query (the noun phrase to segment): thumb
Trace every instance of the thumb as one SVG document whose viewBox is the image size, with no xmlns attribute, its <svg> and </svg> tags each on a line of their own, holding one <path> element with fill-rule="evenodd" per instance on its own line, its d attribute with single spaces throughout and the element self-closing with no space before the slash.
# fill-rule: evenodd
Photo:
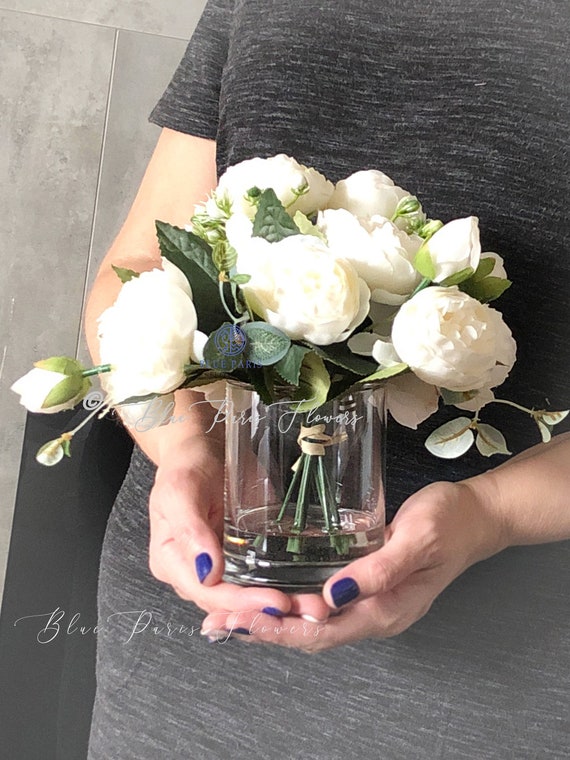
<svg viewBox="0 0 570 760">
<path fill-rule="evenodd" d="M 418 540 L 417 533 L 404 529 L 391 531 L 385 545 L 376 551 L 351 563 L 329 579 L 323 589 L 323 595 L 328 605 L 334 608 L 342 607 L 352 601 L 381 593 L 388 592 L 402 582 L 411 574 L 427 564 L 422 540 Z"/>
</svg>

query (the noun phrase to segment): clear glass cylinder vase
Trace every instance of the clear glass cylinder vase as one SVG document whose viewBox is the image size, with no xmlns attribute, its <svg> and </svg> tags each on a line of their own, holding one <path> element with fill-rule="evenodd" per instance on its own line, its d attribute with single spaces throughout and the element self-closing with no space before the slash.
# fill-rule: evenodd
<svg viewBox="0 0 570 760">
<path fill-rule="evenodd" d="M 301 412 L 299 403 L 286 398 L 267 406 L 249 386 L 228 382 L 225 407 L 226 437 L 224 550 L 226 565 L 225 580 L 239 584 L 277 587 L 285 591 L 316 591 L 342 566 L 379 548 L 384 540 L 385 512 L 385 419 L 384 388 L 383 384 L 359 384 L 339 397 L 309 412 Z"/>
</svg>

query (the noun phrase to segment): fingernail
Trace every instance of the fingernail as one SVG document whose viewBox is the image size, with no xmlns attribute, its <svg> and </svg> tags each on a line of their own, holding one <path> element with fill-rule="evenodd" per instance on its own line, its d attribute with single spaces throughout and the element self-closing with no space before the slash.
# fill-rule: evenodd
<svg viewBox="0 0 570 760">
<path fill-rule="evenodd" d="M 213 566 L 212 560 L 210 556 L 207 552 L 203 552 L 196 556 L 195 561 L 195 565 L 198 578 L 201 584 L 211 571 Z"/>
<path fill-rule="evenodd" d="M 234 633 L 244 635 L 251 635 L 251 633 L 249 629 L 238 627 L 239 628 L 234 628 L 232 629 L 232 633 Z"/>
<path fill-rule="evenodd" d="M 201 635 L 207 638 L 208 642 L 212 643 L 216 641 L 221 644 L 231 638 L 231 634 L 227 630 L 221 629 L 210 629 L 208 630 L 200 631 Z"/>
<path fill-rule="evenodd" d="M 327 622 L 327 620 L 326 619 L 322 620 L 318 620 L 318 619 L 312 616 L 307 614 L 303 614 L 302 616 L 301 614 L 302 619 L 308 622 L 316 624 L 322 624 Z"/>
<path fill-rule="evenodd" d="M 331 588 L 331 596 L 336 607 L 340 607 L 348 603 L 353 600 L 359 595 L 360 591 L 359 587 L 355 580 L 349 577 L 345 577 L 335 582 Z"/>
<path fill-rule="evenodd" d="M 270 615 L 270 616 L 281 617 L 285 615 L 285 613 L 274 607 L 266 607 L 261 610 L 263 612 L 262 613 Z"/>
</svg>

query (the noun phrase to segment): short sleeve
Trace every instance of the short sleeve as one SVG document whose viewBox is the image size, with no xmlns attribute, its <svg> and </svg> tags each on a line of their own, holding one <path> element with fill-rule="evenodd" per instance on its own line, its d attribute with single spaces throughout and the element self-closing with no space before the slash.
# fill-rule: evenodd
<svg viewBox="0 0 570 760">
<path fill-rule="evenodd" d="M 149 121 L 157 125 L 200 137 L 216 139 L 219 115 L 219 101 L 222 73 L 227 57 L 234 0 L 209 0 L 200 19 L 183 57 L 169 85 L 150 115 Z"/>
</svg>

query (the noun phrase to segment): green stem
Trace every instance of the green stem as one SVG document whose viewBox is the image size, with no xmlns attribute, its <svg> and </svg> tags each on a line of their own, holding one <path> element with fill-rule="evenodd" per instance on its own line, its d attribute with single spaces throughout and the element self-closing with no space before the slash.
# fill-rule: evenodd
<svg viewBox="0 0 570 760">
<path fill-rule="evenodd" d="M 335 529 L 340 528 L 340 519 L 337 508 L 335 495 L 334 495 L 328 472 L 324 465 L 323 458 L 319 457 L 319 475 L 321 475 L 323 480 L 323 486 L 327 503 L 328 512 L 328 516 L 331 526 Z"/>
<path fill-rule="evenodd" d="M 508 400 L 502 399 L 494 399 L 492 403 L 497 403 L 507 405 L 526 413 L 534 417 L 534 410 L 529 409 L 514 402 Z"/>
<path fill-rule="evenodd" d="M 299 462 L 286 493 L 282 506 L 277 518 L 277 522 L 280 522 L 283 518 L 292 496 L 294 488 L 300 478 L 304 465 L 304 459 L 307 455 L 302 453 Z"/>
<path fill-rule="evenodd" d="M 303 468 L 300 485 L 294 522 L 292 528 L 293 530 L 301 532 L 306 528 L 309 494 L 309 477 L 313 468 L 313 456 L 306 455 L 303 464 Z"/>
<path fill-rule="evenodd" d="M 424 289 L 430 285 L 432 281 L 430 278 L 424 277 L 418 285 L 413 292 L 410 297 L 411 298 Z"/>
<path fill-rule="evenodd" d="M 317 464 L 317 474 L 316 483 L 319 500 L 322 506 L 325 525 L 327 532 L 331 532 L 330 508 L 327 490 L 325 484 L 325 474 L 322 461 L 323 457 L 319 456 Z"/>
<path fill-rule="evenodd" d="M 224 287 L 223 289 L 224 284 L 222 280 L 218 280 L 220 299 L 223 307 L 227 314 L 235 325 L 237 319 L 229 308 L 226 302 L 224 292 Z"/>
<path fill-rule="evenodd" d="M 99 365 L 82 371 L 82 376 L 85 377 L 95 376 L 96 375 L 109 372 L 113 369 L 111 364 L 106 364 L 104 365 Z"/>
</svg>

